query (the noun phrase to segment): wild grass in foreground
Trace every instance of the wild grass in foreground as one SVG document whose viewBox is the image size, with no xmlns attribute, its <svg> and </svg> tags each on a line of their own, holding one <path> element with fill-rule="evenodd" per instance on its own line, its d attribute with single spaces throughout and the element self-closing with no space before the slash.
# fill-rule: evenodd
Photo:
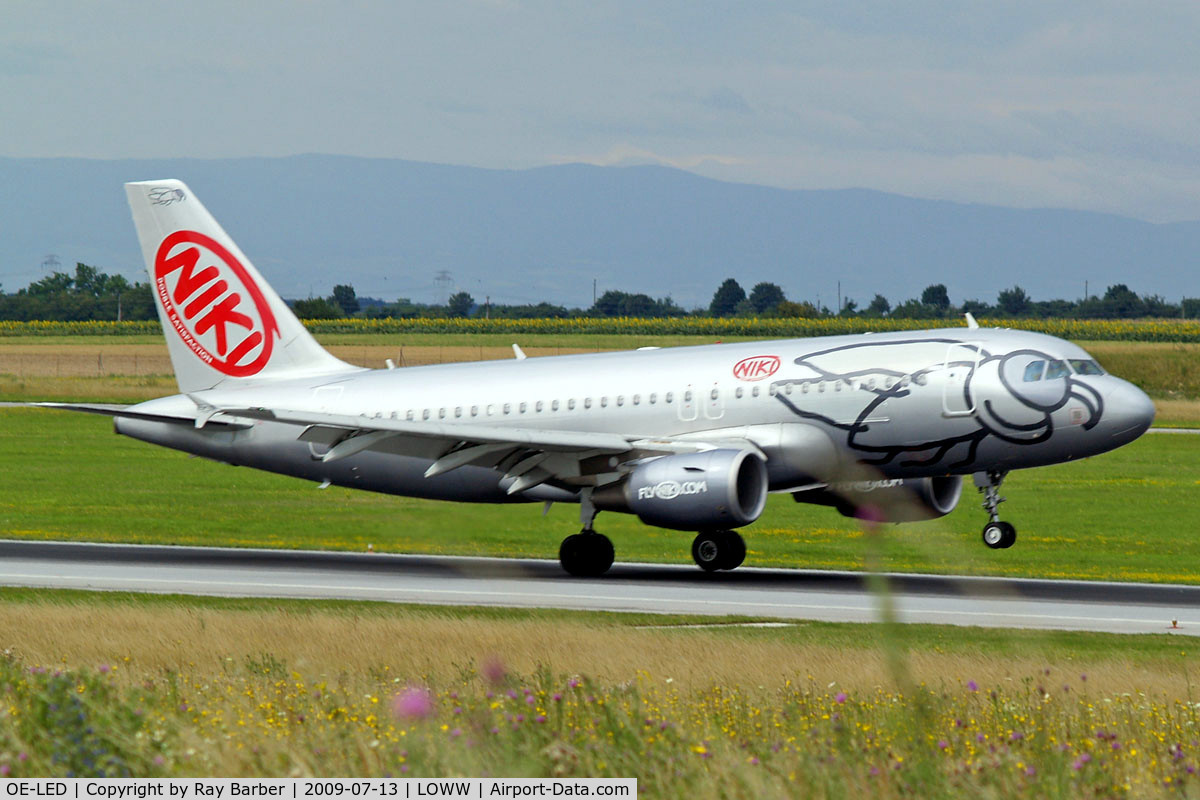
<svg viewBox="0 0 1200 800">
<path fill-rule="evenodd" d="M 109 595 L 86 603 L 80 594 L 18 592 L 0 594 L 0 776 L 71 775 L 637 776 L 642 797 L 902 797 L 1190 796 L 1196 792 L 1200 733 L 1186 669 L 1200 648 L 1192 639 L 1025 633 L 918 627 L 899 631 L 901 671 L 889 669 L 882 626 L 804 625 L 780 629 L 633 626 L 617 615 L 551 615 L 436 609 L 234 601 L 133 600 Z"/>
</svg>

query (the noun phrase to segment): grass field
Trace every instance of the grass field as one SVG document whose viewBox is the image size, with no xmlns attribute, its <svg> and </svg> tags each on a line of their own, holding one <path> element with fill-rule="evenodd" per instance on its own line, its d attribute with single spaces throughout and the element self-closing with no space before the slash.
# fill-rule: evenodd
<svg viewBox="0 0 1200 800">
<path fill-rule="evenodd" d="M 398 607 L 381 604 L 203 599 L 3 590 L 0 668 L 0 776 L 87 774 L 187 775 L 635 776 L 643 797 L 843 797 L 853 792 L 885 797 L 1176 795 L 1195 791 L 1197 712 L 1187 687 L 1200 642 L 1191 638 L 802 623 L 780 628 L 696 626 L 709 620 L 589 613 Z"/>
<path fill-rule="evenodd" d="M 418 500 L 333 488 L 319 492 L 313 483 L 215 463 L 112 435 L 108 419 L 46 410 L 8 409 L 0 411 L 0 536 L 12 538 L 362 550 L 553 558 L 562 537 L 578 528 L 577 507 L 558 504 L 544 517 L 540 505 L 491 506 Z M 1151 434 L 1118 451 L 1080 462 L 1015 473 L 1005 485 L 1004 516 L 1020 529 L 1020 541 L 1012 550 L 990 551 L 978 540 L 984 517 L 972 488 L 967 486 L 958 509 L 942 521 L 887 527 L 885 569 L 906 571 L 1200 583 L 1200 537 L 1195 537 L 1195 519 L 1180 510 L 1200 508 L 1200 436 Z M 857 525 L 828 508 L 794 503 L 788 496 L 772 496 L 761 520 L 743 530 L 749 547 L 748 565 L 860 570 L 866 545 Z M 691 535 L 644 526 L 631 515 L 602 513 L 596 526 L 613 539 L 620 560 L 688 563 Z"/>
</svg>

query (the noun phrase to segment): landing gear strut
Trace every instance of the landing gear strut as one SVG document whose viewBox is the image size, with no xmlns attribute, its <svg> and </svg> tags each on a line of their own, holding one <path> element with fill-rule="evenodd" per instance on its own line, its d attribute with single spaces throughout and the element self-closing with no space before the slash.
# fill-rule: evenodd
<svg viewBox="0 0 1200 800">
<path fill-rule="evenodd" d="M 695 561 L 703 570 L 710 572 L 718 570 L 732 570 L 741 565 L 745 559 L 746 547 L 743 538 L 736 532 L 727 530 L 699 531 L 692 544 L 692 554 Z"/>
<path fill-rule="evenodd" d="M 1016 541 L 1017 536 L 1015 526 L 999 519 L 997 508 L 1006 498 L 999 496 L 999 489 L 1007 473 L 1003 471 L 975 472 L 974 481 L 979 491 L 984 495 L 983 508 L 988 512 L 990 520 L 982 529 L 982 539 L 985 545 L 994 549 L 1003 549 L 1011 547 Z"/>
<path fill-rule="evenodd" d="M 566 537 L 561 544 L 559 552 L 560 564 L 567 573 L 579 577 L 596 577 L 605 573 L 613 564 L 615 554 L 611 539 L 594 531 L 593 524 L 597 512 L 591 501 L 590 490 L 585 490 L 581 497 L 581 515 L 582 530 L 578 533 Z"/>
</svg>

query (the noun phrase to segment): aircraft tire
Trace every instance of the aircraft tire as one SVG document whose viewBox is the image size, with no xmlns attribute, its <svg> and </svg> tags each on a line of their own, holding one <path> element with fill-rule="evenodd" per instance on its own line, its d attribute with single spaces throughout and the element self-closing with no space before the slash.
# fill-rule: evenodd
<svg viewBox="0 0 1200 800">
<path fill-rule="evenodd" d="M 1010 523 L 1002 521 L 995 521 L 985 525 L 982 532 L 982 539 L 985 545 L 993 549 L 1006 549 L 1012 546 L 1016 540 L 1016 531 L 1014 526 Z"/>
<path fill-rule="evenodd" d="M 611 540 L 604 535 L 593 532 L 583 532 L 566 537 L 560 546 L 559 555 L 560 564 L 567 573 L 579 577 L 597 577 L 604 574 L 611 567 L 615 557 L 615 552 Z"/>
<path fill-rule="evenodd" d="M 694 561 L 703 571 L 712 572 L 723 569 L 730 547 L 727 531 L 716 530 L 718 531 L 700 531 L 693 540 L 691 550 Z"/>
<path fill-rule="evenodd" d="M 726 541 L 720 570 L 734 570 L 744 562 L 746 554 L 746 546 L 743 537 L 735 531 L 723 531 Z"/>
</svg>

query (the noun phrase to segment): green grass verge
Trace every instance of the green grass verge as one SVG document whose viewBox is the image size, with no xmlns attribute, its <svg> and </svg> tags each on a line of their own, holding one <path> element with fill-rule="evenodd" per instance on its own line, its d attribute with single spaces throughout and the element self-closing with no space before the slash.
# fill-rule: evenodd
<svg viewBox="0 0 1200 800">
<path fill-rule="evenodd" d="M 558 504 L 544 517 L 538 504 L 495 506 L 427 501 L 333 488 L 321 492 L 310 483 L 243 468 L 233 468 L 112 435 L 108 419 L 43 410 L 0 410 L 0 536 L 11 538 L 343 550 L 420 553 L 554 558 L 560 538 L 578 528 L 577 507 Z M 1118 451 L 1080 462 L 1014 473 L 1006 484 L 1004 514 L 1021 532 L 1016 548 L 992 552 L 978 541 L 984 516 L 969 484 L 958 509 L 942 520 L 886 528 L 883 568 L 888 570 L 979 575 L 1200 583 L 1200 546 L 1191 509 L 1200 508 L 1200 437 L 1151 434 Z M 826 508 L 794 503 L 788 496 L 772 496 L 760 521 L 745 529 L 749 565 L 854 570 L 861 569 L 867 545 L 857 524 Z M 632 516 L 608 513 L 601 516 L 597 527 L 613 539 L 620 560 L 689 563 L 690 535 L 644 526 Z"/>
</svg>

